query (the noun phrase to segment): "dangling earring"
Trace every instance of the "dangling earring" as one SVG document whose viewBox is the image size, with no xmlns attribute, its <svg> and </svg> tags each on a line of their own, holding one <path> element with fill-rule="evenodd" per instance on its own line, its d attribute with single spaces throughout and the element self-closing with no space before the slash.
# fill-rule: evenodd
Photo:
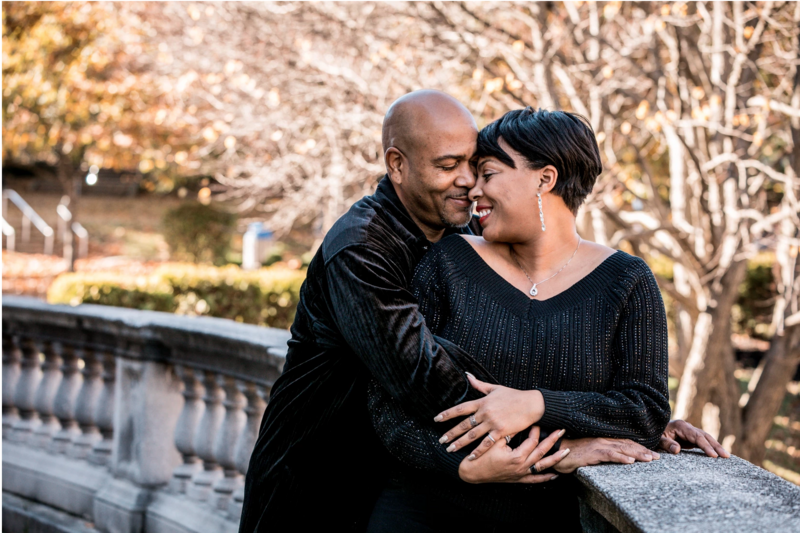
<svg viewBox="0 0 800 533">
<path fill-rule="evenodd" d="M 546 228 L 545 226 L 543 213 L 542 204 L 541 194 L 537 192 L 538 205 L 539 209 L 539 213 L 541 224 L 541 228 L 543 232 L 544 232 Z"/>
</svg>

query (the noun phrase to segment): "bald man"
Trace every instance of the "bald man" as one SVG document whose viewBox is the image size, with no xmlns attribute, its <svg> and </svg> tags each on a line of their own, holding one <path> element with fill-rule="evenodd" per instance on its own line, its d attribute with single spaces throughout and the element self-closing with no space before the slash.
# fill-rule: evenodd
<svg viewBox="0 0 800 533">
<path fill-rule="evenodd" d="M 368 419 L 366 389 L 372 376 L 413 412 L 430 419 L 448 407 L 482 395 L 470 387 L 464 371 L 491 380 L 458 346 L 430 334 L 418 309 L 416 298 L 408 291 L 415 267 L 432 243 L 453 232 L 463 232 L 471 219 L 471 204 L 466 195 L 475 182 L 469 161 L 475 151 L 478 131 L 473 117 L 459 102 L 444 93 L 428 90 L 411 93 L 394 102 L 386 116 L 382 135 L 386 172 L 374 195 L 362 198 L 331 228 L 309 266 L 306 283 L 302 287 L 283 374 L 274 385 L 248 469 L 240 531 L 356 531 L 365 529 L 371 508 L 383 484 L 388 458 Z"/>
</svg>

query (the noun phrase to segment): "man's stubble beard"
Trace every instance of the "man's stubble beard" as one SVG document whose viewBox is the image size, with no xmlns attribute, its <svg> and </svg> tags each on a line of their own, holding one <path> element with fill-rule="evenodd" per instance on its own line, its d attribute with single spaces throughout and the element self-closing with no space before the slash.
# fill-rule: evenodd
<svg viewBox="0 0 800 533">
<path fill-rule="evenodd" d="M 462 222 L 456 222 L 449 220 L 445 218 L 444 214 L 440 213 L 440 219 L 445 228 L 450 228 L 456 228 L 455 229 L 467 227 L 472 217 L 471 210 L 472 212 L 472 204 L 465 212 L 465 220 Z"/>
</svg>

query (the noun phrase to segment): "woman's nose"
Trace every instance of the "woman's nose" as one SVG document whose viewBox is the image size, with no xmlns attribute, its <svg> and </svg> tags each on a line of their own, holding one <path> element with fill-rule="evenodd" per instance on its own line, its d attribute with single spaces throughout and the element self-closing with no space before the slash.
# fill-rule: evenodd
<svg viewBox="0 0 800 533">
<path fill-rule="evenodd" d="M 476 201 L 483 196 L 482 189 L 481 191 L 480 183 L 476 184 L 472 189 L 471 188 L 468 194 L 468 198 L 472 201 Z"/>
</svg>

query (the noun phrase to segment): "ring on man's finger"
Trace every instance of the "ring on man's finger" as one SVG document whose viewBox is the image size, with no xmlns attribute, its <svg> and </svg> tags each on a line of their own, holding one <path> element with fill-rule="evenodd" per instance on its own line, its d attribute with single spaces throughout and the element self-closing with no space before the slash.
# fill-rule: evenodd
<svg viewBox="0 0 800 533">
<path fill-rule="evenodd" d="M 469 420 L 471 427 L 475 428 L 478 424 L 478 422 L 476 420 L 474 415 L 469 416 Z"/>
<path fill-rule="evenodd" d="M 510 445 L 511 439 L 511 437 L 507 435 L 507 436 L 504 437 L 508 445 Z"/>
<path fill-rule="evenodd" d="M 536 462 L 529 469 L 532 474 L 538 474 L 539 472 L 539 470 Z"/>
<path fill-rule="evenodd" d="M 494 438 L 493 438 L 491 434 L 487 434 L 487 438 L 491 440 L 492 444 L 495 444 L 496 442 Z"/>
</svg>

